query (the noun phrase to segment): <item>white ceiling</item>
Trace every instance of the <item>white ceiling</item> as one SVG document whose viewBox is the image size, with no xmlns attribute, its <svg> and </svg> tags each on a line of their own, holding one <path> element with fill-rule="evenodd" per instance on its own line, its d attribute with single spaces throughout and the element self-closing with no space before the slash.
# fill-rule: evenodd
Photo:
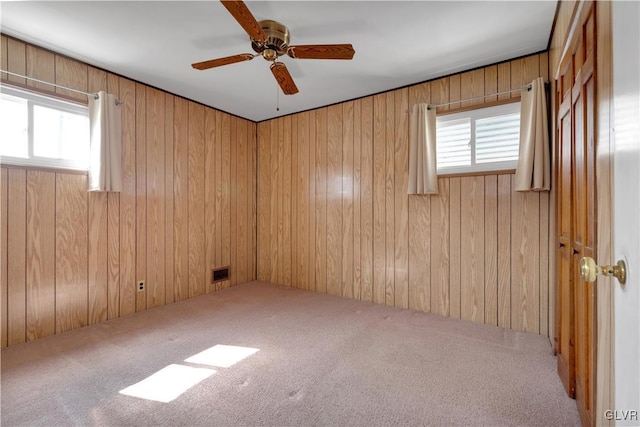
<svg viewBox="0 0 640 427">
<path fill-rule="evenodd" d="M 242 53 L 252 53 L 248 37 L 242 28 L 217 0 L 198 1 L 69 1 L 0 2 L 0 23 L 2 32 L 119 74 L 251 120 L 258 121 L 376 93 L 547 49 L 557 1 L 246 1 L 256 20 L 273 19 L 286 25 L 291 33 L 291 45 L 310 44 L 352 43 L 356 52 L 353 60 L 308 60 L 282 57 L 301 92 L 294 95 L 279 95 L 280 111 L 276 111 L 277 84 L 266 62 L 261 58 L 203 71 L 193 70 L 190 63 Z"/>
</svg>

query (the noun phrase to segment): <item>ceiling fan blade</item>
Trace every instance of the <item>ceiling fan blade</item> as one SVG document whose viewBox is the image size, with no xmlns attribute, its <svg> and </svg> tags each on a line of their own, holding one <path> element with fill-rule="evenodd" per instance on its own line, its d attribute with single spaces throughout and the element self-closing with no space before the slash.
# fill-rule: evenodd
<svg viewBox="0 0 640 427">
<path fill-rule="evenodd" d="M 221 2 L 252 39 L 265 43 L 268 38 L 256 20 L 243 1 L 239 0 L 221 0 Z"/>
<path fill-rule="evenodd" d="M 298 93 L 298 89 L 286 67 L 284 63 L 278 62 L 273 62 L 270 68 L 273 74 L 282 90 L 285 95 L 292 95 Z"/>
<path fill-rule="evenodd" d="M 336 59 L 351 60 L 356 52 L 351 44 L 328 44 L 326 45 L 306 45 L 290 46 L 287 51 L 288 55 L 293 58 L 304 59 Z"/>
<path fill-rule="evenodd" d="M 193 69 L 203 70 L 244 61 L 252 60 L 256 55 L 248 54 L 241 54 L 235 55 L 196 63 L 192 64 Z"/>
</svg>

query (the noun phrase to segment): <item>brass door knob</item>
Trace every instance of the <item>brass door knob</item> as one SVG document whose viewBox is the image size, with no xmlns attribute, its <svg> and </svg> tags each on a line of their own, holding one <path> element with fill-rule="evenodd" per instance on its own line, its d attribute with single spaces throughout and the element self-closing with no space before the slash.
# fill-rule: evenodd
<svg viewBox="0 0 640 427">
<path fill-rule="evenodd" d="M 626 282 L 626 265 L 623 260 L 619 260 L 616 265 L 611 266 L 607 265 L 602 266 L 598 266 L 592 258 L 588 257 L 584 257 L 580 260 L 580 264 L 579 266 L 581 278 L 585 281 L 590 283 L 595 281 L 597 275 L 612 276 L 617 278 L 620 283 L 624 285 Z"/>
</svg>

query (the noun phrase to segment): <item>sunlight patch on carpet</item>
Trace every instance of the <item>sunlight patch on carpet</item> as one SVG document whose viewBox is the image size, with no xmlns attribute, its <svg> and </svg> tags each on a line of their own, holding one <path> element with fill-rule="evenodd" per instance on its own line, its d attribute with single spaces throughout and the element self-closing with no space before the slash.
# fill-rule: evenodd
<svg viewBox="0 0 640 427">
<path fill-rule="evenodd" d="M 172 401 L 191 388 L 212 375 L 217 371 L 210 369 L 171 364 L 143 380 L 120 391 L 121 394 L 144 399 L 167 403 Z"/>
<path fill-rule="evenodd" d="M 218 344 L 191 357 L 185 360 L 185 362 L 225 368 L 232 366 L 238 362 L 259 351 L 259 349 L 239 346 L 222 345 Z"/>
</svg>

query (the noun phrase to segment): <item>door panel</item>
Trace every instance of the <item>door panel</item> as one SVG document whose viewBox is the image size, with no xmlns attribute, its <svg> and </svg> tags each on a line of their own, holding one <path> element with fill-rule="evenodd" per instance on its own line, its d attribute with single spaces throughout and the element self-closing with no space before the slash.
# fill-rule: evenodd
<svg viewBox="0 0 640 427">
<path fill-rule="evenodd" d="M 558 99 L 560 107 L 556 113 L 558 118 L 558 127 L 556 131 L 558 160 L 556 174 L 558 186 L 558 212 L 558 371 L 569 396 L 575 397 L 583 425 L 593 425 L 595 362 L 595 294 L 593 285 L 582 281 L 577 267 L 581 258 L 595 256 L 596 243 L 595 166 L 595 100 L 596 92 L 594 72 L 595 56 L 595 10 L 592 4 L 587 4 L 581 11 L 579 18 L 580 22 L 571 39 L 567 53 L 563 59 L 560 75 L 556 81 Z"/>
<path fill-rule="evenodd" d="M 570 97 L 566 96 L 560 106 L 558 121 L 558 155 L 559 163 L 557 185 L 557 193 L 558 200 L 556 204 L 558 211 L 557 219 L 558 241 L 557 267 L 558 271 L 557 318 L 558 325 L 556 349 L 558 357 L 558 372 L 567 393 L 571 397 L 575 397 L 575 373 L 573 333 L 574 325 L 574 295 L 572 271 L 573 260 L 571 242 L 572 216 L 572 172 L 573 168 L 572 151 L 572 121 Z M 558 97 L 562 95 L 563 89 L 559 86 Z"/>
</svg>

